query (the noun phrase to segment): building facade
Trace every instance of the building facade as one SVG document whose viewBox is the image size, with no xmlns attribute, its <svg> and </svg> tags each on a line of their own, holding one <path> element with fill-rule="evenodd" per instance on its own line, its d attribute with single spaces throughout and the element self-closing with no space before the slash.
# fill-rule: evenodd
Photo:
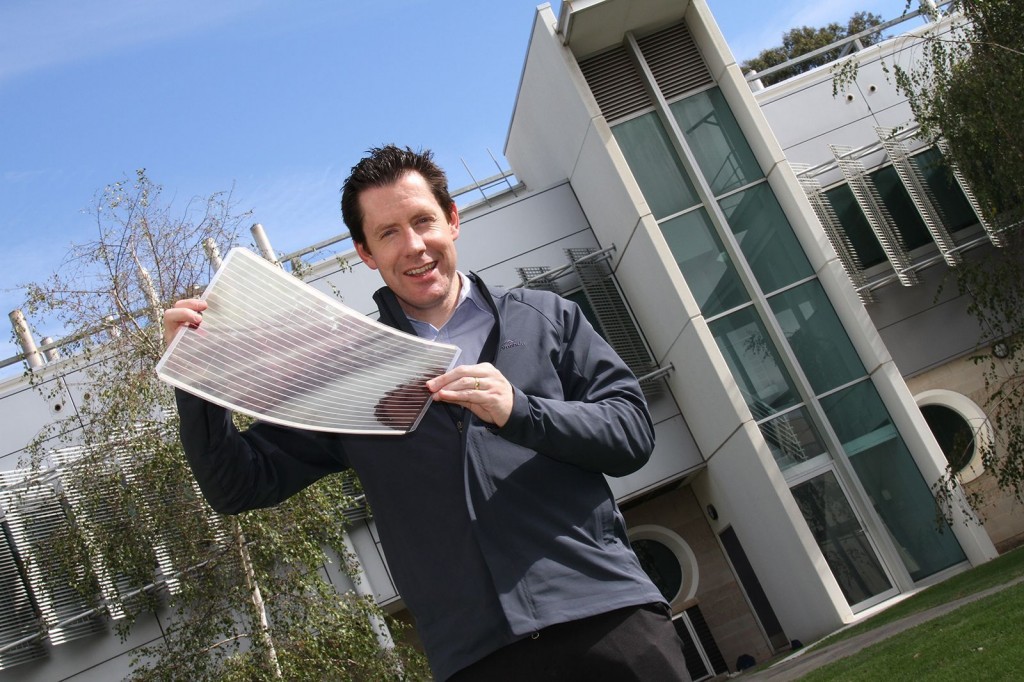
<svg viewBox="0 0 1024 682">
<path fill-rule="evenodd" d="M 650 463 L 636 474 L 608 481 L 622 505 L 637 552 L 671 603 L 695 680 L 734 670 L 743 655 L 762 661 L 796 641 L 811 642 L 893 599 L 990 559 L 1021 536 L 1005 500 L 988 526 L 979 525 L 964 508 L 939 524 L 931 488 L 947 468 L 947 458 L 919 405 L 950 406 L 983 422 L 957 395 L 978 407 L 982 390 L 963 360 L 979 343 L 961 298 L 952 293 L 929 305 L 941 270 L 990 246 L 984 227 L 963 208 L 955 226 L 944 212 L 909 249 L 896 216 L 881 210 L 880 186 L 897 195 L 907 163 L 928 170 L 921 155 L 937 154 L 906 138 L 886 149 L 883 130 L 906 124 L 910 109 L 880 83 L 833 99 L 829 74 L 815 71 L 761 90 L 742 74 L 703 0 L 591 0 L 537 8 L 504 153 L 514 172 L 472 203 L 461 202 L 460 267 L 480 273 L 491 285 L 546 287 L 577 299 L 641 379 L 656 423 L 657 447 Z M 122 643 L 104 628 L 68 643 L 45 640 L 41 657 L 0 670 L 0 679 L 111 679 L 127 672 L 127 650 L 160 634 L 157 616 Z M 29 439 L 52 417 L 57 402 L 13 379 L 0 392 L 6 443 L 0 470 L 13 469 Z M 305 280 L 324 291 L 340 291 L 347 305 L 372 316 L 379 278 L 352 255 L 345 269 L 335 259 L 312 264 Z M 397 613 L 403 610 L 370 522 L 360 520 L 351 534 L 378 602 Z M 861 84 L 876 79 L 889 41 L 863 53 Z M 54 365 L 49 370 L 73 410 L 76 382 Z M 947 330 L 942 343 L 922 347 L 922 342 L 940 322 Z M 840 238 L 859 228 L 854 245 Z"/>
</svg>

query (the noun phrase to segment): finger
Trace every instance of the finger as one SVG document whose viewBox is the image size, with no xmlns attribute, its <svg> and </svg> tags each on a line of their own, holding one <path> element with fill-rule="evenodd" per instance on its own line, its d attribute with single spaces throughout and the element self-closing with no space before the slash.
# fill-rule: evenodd
<svg viewBox="0 0 1024 682">
<path fill-rule="evenodd" d="M 201 323 L 203 318 L 201 312 L 185 308 L 172 308 L 164 311 L 164 318 L 165 324 L 170 326 L 191 325 L 197 325 Z"/>
<path fill-rule="evenodd" d="M 193 298 L 182 299 L 175 302 L 172 308 L 176 308 L 188 309 L 200 312 L 208 308 L 208 304 L 205 300 Z"/>
<path fill-rule="evenodd" d="M 459 366 L 443 374 L 428 380 L 426 384 L 428 389 L 433 393 L 446 388 L 462 389 L 465 385 L 464 379 L 470 375 L 467 366 Z"/>
<path fill-rule="evenodd" d="M 185 299 L 175 303 L 174 307 L 165 310 L 163 315 L 164 325 L 164 339 L 165 345 L 169 345 L 181 327 L 186 326 L 197 328 L 202 322 L 202 311 L 208 308 L 207 302 L 197 299 Z"/>
</svg>

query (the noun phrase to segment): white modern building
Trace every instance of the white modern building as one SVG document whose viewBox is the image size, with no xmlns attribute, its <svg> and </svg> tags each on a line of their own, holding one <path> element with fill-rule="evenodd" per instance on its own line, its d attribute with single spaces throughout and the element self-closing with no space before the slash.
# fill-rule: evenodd
<svg viewBox="0 0 1024 682">
<path fill-rule="evenodd" d="M 933 298 L 943 270 L 994 246 L 963 190 L 932 191 L 945 177 L 931 161 L 942 153 L 885 131 L 911 123 L 909 109 L 884 79 L 879 60 L 899 58 L 894 40 L 858 52 L 862 73 L 851 91 L 834 98 L 827 67 L 764 89 L 741 73 L 704 0 L 584 0 L 537 8 L 504 152 L 512 171 L 461 197 L 460 267 L 478 272 L 492 285 L 548 287 L 580 301 L 641 379 L 656 421 L 657 447 L 651 462 L 637 474 L 609 481 L 625 512 L 638 552 L 671 602 L 695 680 L 735 670 L 741 655 L 764 660 L 797 640 L 808 643 L 915 589 L 990 559 L 1024 539 L 1010 502 L 996 503 L 985 526 L 963 515 L 939 524 L 930 486 L 942 476 L 948 461 L 920 406 L 937 405 L 979 427 L 985 420 L 981 382 L 965 360 L 984 340 L 954 290 Z M 126 674 L 128 649 L 159 634 L 159 622 L 142 623 L 123 644 L 98 615 L 92 635 L 39 638 L 35 659 L 6 664 L 2 648 L 20 636 L 0 617 L 0 680 L 108 680 Z M 14 469 L 27 443 L 61 406 L 73 406 L 75 385 L 57 364 L 40 369 L 68 400 L 50 400 L 18 378 L 0 386 L 0 471 Z M 331 260 L 313 264 L 305 280 L 326 291 L 342 291 L 346 304 L 371 316 L 378 276 L 351 256 L 351 270 Z M 370 523 L 359 521 L 352 537 L 379 602 L 397 613 L 402 610 Z M 0 604 L 13 603 L 15 592 L 41 589 L 16 568 L 19 549 L 9 533 L 0 549 Z M 963 476 L 985 476 L 968 457 Z"/>
</svg>

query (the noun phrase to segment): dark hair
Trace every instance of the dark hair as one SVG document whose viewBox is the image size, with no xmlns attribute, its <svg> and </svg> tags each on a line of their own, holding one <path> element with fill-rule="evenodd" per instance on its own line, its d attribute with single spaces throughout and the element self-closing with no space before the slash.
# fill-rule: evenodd
<svg viewBox="0 0 1024 682">
<path fill-rule="evenodd" d="M 366 240 L 363 222 L 364 218 L 359 201 L 360 194 L 367 189 L 392 185 L 409 172 L 417 172 L 426 180 L 435 198 L 447 217 L 452 213 L 454 202 L 448 190 L 446 173 L 433 161 L 433 153 L 428 150 L 416 152 L 407 146 L 404 150 L 390 143 L 389 145 L 367 149 L 367 156 L 360 160 L 352 169 L 342 188 L 341 208 L 343 220 L 355 242 L 365 246 Z"/>
</svg>

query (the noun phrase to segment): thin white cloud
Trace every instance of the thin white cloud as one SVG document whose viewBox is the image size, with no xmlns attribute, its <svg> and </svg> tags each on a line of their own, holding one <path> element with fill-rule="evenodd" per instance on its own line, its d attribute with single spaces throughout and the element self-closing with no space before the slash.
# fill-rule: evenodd
<svg viewBox="0 0 1024 682">
<path fill-rule="evenodd" d="M 253 178 L 236 184 L 235 198 L 242 209 L 253 209 L 253 221 L 263 225 L 276 251 L 289 252 L 346 231 L 340 212 L 340 187 L 345 175 L 338 167 L 329 166 L 321 169 L 296 170 L 261 178 Z M 245 233 L 240 236 L 243 244 L 251 238 Z"/>
<path fill-rule="evenodd" d="M 172 2 L 158 2 L 146 0 L 49 0 L 42 2 L 27 0 L 9 0 L 0 5 L 0 81 L 42 69 L 102 56 L 136 45 L 164 41 L 174 37 L 207 30 L 224 24 L 244 14 L 255 11 L 266 4 L 265 0 L 227 0 L 215 2 L 200 0 L 176 0 Z"/>
<path fill-rule="evenodd" d="M 11 170 L 3 172 L 0 176 L 4 182 L 16 183 L 23 182 L 31 182 L 40 179 L 45 173 L 45 171 L 39 170 Z"/>
</svg>

